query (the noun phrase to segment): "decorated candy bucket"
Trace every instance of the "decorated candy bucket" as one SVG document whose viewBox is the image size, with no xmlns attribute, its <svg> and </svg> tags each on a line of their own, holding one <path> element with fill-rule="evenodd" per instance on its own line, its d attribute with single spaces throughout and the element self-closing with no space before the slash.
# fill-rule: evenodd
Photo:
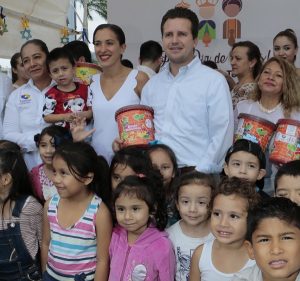
<svg viewBox="0 0 300 281">
<path fill-rule="evenodd" d="M 115 118 L 118 124 L 119 133 L 120 137 L 124 142 L 124 146 L 135 145 L 147 145 L 149 142 L 154 140 L 154 129 L 153 118 L 154 112 L 152 108 L 147 106 L 141 105 L 132 105 L 130 106 L 126 106 L 119 109 L 115 114 Z"/>
<path fill-rule="evenodd" d="M 283 164 L 291 161 L 300 159 L 300 122 L 295 120 L 289 119 L 279 119 L 277 125 L 277 129 L 275 135 L 274 141 L 270 156 L 270 161 L 271 161 L 277 164 Z"/>
<path fill-rule="evenodd" d="M 89 63 L 82 63 L 78 62 L 80 63 L 76 63 L 76 67 L 75 74 L 77 83 L 78 82 L 80 82 L 86 85 L 89 85 L 91 82 L 91 77 L 96 74 L 101 72 L 101 67 L 95 64 Z"/>
<path fill-rule="evenodd" d="M 254 142 L 259 144 L 264 152 L 267 147 L 269 142 L 272 135 L 276 128 L 275 124 L 269 121 L 259 117 L 253 115 L 241 113 L 238 117 L 239 121 L 238 123 L 238 127 L 235 134 L 235 140 L 240 139 L 247 139 Z"/>
</svg>

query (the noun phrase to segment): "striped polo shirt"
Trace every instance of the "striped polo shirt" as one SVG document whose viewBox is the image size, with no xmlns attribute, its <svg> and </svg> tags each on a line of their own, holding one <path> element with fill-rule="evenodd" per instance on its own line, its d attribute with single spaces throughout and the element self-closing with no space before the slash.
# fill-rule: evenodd
<svg viewBox="0 0 300 281">
<path fill-rule="evenodd" d="M 75 275 L 83 274 L 87 275 L 85 280 L 93 280 L 96 268 L 97 259 L 96 258 L 97 247 L 95 221 L 97 212 L 102 200 L 98 196 L 94 195 L 83 216 L 72 226 L 68 228 L 64 228 L 59 225 L 57 215 L 58 206 L 60 198 L 58 194 L 55 194 L 50 201 L 48 211 L 48 217 L 50 225 L 51 239 L 49 247 L 47 269 L 48 274 L 59 280 L 74 280 Z"/>
</svg>

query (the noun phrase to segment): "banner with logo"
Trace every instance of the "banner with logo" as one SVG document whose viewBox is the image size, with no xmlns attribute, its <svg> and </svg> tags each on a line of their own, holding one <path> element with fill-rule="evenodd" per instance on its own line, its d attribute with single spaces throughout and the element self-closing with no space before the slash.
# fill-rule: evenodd
<svg viewBox="0 0 300 281">
<path fill-rule="evenodd" d="M 230 70 L 229 55 L 233 42 L 249 40 L 258 45 L 265 60 L 273 55 L 272 44 L 274 36 L 280 31 L 290 28 L 294 30 L 300 41 L 300 0 L 121 0 L 108 0 L 108 22 L 116 24 L 121 26 L 125 32 L 127 48 L 124 57 L 131 60 L 134 64 L 138 64 L 139 48 L 141 43 L 148 40 L 155 40 L 161 42 L 161 36 L 160 27 L 161 19 L 167 10 L 176 6 L 176 5 L 190 8 L 197 14 L 199 19 L 198 36 L 199 42 L 197 48 L 197 53 L 202 60 L 214 60 L 218 65 L 218 67 L 224 70 Z M 300 67 L 299 55 L 295 65 Z"/>
</svg>

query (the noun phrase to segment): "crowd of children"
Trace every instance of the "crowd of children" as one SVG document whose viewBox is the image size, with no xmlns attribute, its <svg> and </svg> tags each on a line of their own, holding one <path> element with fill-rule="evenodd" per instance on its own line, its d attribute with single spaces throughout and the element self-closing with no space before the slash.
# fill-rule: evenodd
<svg viewBox="0 0 300 281">
<path fill-rule="evenodd" d="M 72 141 L 72 137 L 65 128 L 54 125 L 46 128 L 35 138 L 43 163 L 29 173 L 18 146 L 8 141 L 0 141 L 1 214 L 0 239 L 1 243 L 0 280 L 171 280 L 209 280 L 259 280 L 266 281 L 275 280 L 298 281 L 300 277 L 300 219 L 299 194 L 300 160 L 290 162 L 280 167 L 275 180 L 275 198 L 270 198 L 255 184 L 264 176 L 265 157 L 259 146 L 248 140 L 237 140 L 228 151 L 225 159 L 224 173 L 218 183 L 212 175 L 194 171 L 178 175 L 176 158 L 169 147 L 159 144 L 151 145 L 147 148 L 128 147 L 116 152 L 109 169 L 88 143 Z M 41 212 L 44 203 L 44 216 Z"/>
<path fill-rule="evenodd" d="M 64 281 L 104 280 L 115 281 L 271 281 L 300 281 L 300 159 L 279 166 L 275 179 L 274 195 L 264 191 L 264 178 L 266 174 L 268 160 L 259 144 L 246 139 L 238 139 L 226 152 L 222 174 L 218 174 L 231 138 L 227 132 L 228 139 L 222 147 L 205 155 L 207 161 L 215 157 L 219 166 L 207 170 L 193 162 L 177 163 L 180 150 L 175 153 L 171 148 L 157 140 L 145 146 L 135 146 L 123 147 L 114 153 L 111 145 L 117 129 L 115 121 L 108 118 L 115 115 L 115 109 L 125 105 L 130 98 L 138 102 L 141 91 L 148 78 L 136 70 L 130 70 L 121 65 L 121 58 L 125 50 L 125 36 L 120 27 L 110 24 L 97 26 L 93 38 L 96 54 L 102 63 L 102 74 L 94 77 L 90 87 L 74 81 L 75 65 L 74 57 L 64 48 L 56 48 L 49 53 L 45 43 L 37 39 L 26 42 L 21 49 L 22 61 L 31 78 L 28 83 L 14 91 L 7 104 L 4 126 L 5 135 L 12 141 L 0 140 L 0 281 L 23 281 L 27 280 Z M 169 43 L 170 60 L 176 61 L 179 75 L 183 73 L 179 67 L 187 66 L 176 59 L 176 54 L 182 46 L 172 45 L 172 31 L 163 35 Z M 189 69 L 194 58 L 194 38 L 187 32 L 178 31 L 176 35 L 182 37 L 190 51 Z M 88 131 L 83 125 L 93 117 L 96 129 Z M 95 132 L 91 145 L 83 139 Z M 207 127 L 207 132 L 200 127 L 208 136 L 215 130 Z M 178 28 L 175 18 L 168 20 Z M 209 175 L 196 169 L 215 172 Z M 39 157 L 43 164 L 33 165 Z M 209 119 L 213 116 L 202 112 L 204 117 Z M 191 151 L 199 144 L 192 143 Z M 203 108 L 215 106 L 210 103 Z M 206 144 L 198 146 L 205 150 Z M 179 23 L 186 23 L 182 17 Z M 217 128 L 224 127 L 219 122 Z M 192 116 L 193 122 L 199 120 Z"/>
</svg>

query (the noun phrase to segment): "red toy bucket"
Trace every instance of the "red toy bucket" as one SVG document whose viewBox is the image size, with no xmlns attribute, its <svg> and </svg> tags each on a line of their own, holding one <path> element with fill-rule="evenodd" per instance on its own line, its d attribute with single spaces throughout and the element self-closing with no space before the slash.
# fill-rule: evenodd
<svg viewBox="0 0 300 281">
<path fill-rule="evenodd" d="M 240 139 L 247 139 L 254 142 L 259 144 L 261 147 L 263 151 L 265 151 L 267 147 L 271 137 L 276 128 L 275 124 L 269 121 L 259 117 L 253 115 L 241 113 L 238 117 L 239 121 L 238 123 L 238 127 L 235 134 L 235 140 Z"/>
<path fill-rule="evenodd" d="M 115 118 L 118 124 L 119 133 L 120 137 L 124 142 L 124 146 L 135 145 L 147 145 L 149 142 L 154 140 L 154 129 L 153 118 L 154 112 L 152 108 L 147 106 L 141 105 L 132 105 L 130 106 L 126 106 L 119 109 L 115 114 Z"/>
<path fill-rule="evenodd" d="M 270 155 L 270 161 L 279 164 L 283 164 L 291 161 L 300 159 L 300 122 L 295 120 L 289 119 L 280 119 L 277 124 L 277 128 L 271 154 Z"/>
<path fill-rule="evenodd" d="M 82 83 L 86 85 L 90 85 L 91 79 L 92 76 L 96 74 L 101 72 L 101 67 L 95 64 L 91 63 L 76 63 L 76 68 L 75 73 L 76 81 Z"/>
</svg>

